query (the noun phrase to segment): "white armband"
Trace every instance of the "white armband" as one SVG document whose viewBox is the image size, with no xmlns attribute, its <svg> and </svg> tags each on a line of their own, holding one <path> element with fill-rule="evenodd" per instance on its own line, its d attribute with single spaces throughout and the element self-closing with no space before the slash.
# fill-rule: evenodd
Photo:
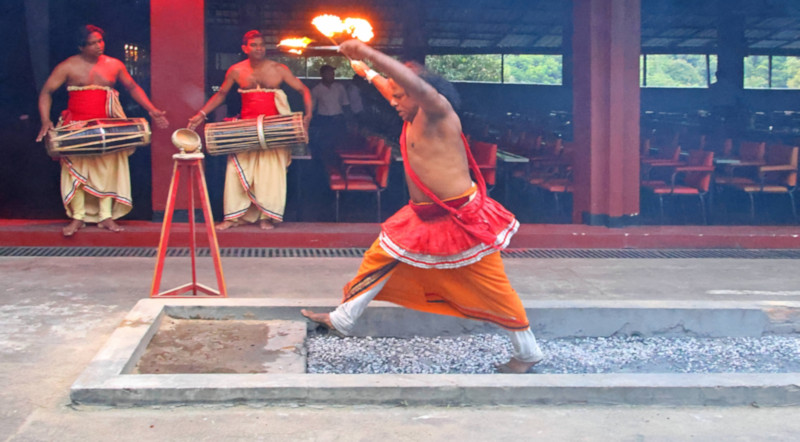
<svg viewBox="0 0 800 442">
<path fill-rule="evenodd" d="M 368 82 L 371 83 L 374 78 L 379 75 L 377 72 L 371 69 L 367 69 L 365 77 Z"/>
</svg>

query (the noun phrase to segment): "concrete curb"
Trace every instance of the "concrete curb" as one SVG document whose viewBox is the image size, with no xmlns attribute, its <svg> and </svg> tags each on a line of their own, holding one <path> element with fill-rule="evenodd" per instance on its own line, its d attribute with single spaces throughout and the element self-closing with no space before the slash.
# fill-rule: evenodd
<svg viewBox="0 0 800 442">
<path fill-rule="evenodd" d="M 397 375 L 237 374 L 129 375 L 164 316 L 210 319 L 296 319 L 301 308 L 331 309 L 336 305 L 328 301 L 276 299 L 144 299 L 136 305 L 72 386 L 70 396 L 73 402 L 82 404 L 133 405 L 252 402 L 257 403 L 341 404 L 476 405 L 507 404 L 639 404 L 680 405 L 744 405 L 783 406 L 800 404 L 800 373 L 770 374 L 636 374 L 535 375 Z M 524 303 L 537 333 L 552 337 L 577 336 L 608 336 L 612 334 L 723 336 L 759 336 L 767 333 L 794 334 L 800 325 L 800 302 L 677 302 L 599 301 L 529 302 Z M 488 326 L 481 323 L 419 313 L 383 303 L 368 308 L 357 334 L 382 330 L 381 335 L 409 335 L 412 331 L 397 324 L 413 324 L 413 334 L 453 334 L 478 331 Z"/>
</svg>

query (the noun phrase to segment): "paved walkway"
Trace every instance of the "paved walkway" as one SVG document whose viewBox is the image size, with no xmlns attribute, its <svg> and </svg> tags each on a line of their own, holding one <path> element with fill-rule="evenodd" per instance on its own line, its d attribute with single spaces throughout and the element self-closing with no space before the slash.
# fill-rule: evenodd
<svg viewBox="0 0 800 442">
<path fill-rule="evenodd" d="M 515 407 L 335 407 L 205 406 L 126 408 L 72 407 L 68 389 L 136 301 L 148 296 L 155 259 L 147 258 L 29 258 L 0 258 L 0 381 L 4 387 L 0 413 L 0 439 L 7 440 L 372 440 L 498 440 L 506 438 L 566 440 L 796 440 L 800 425 L 796 418 L 800 408 L 717 407 L 543 406 Z M 506 269 L 522 298 L 544 300 L 747 300 L 800 301 L 800 261 L 788 259 L 506 259 Z M 339 299 L 341 286 L 353 274 L 360 260 L 354 258 L 224 258 L 223 265 L 230 297 L 258 297 Z M 189 260 L 185 258 L 168 259 L 162 288 L 169 288 L 189 281 Z M 213 269 L 209 259 L 199 260 L 201 282 L 214 286 Z"/>
</svg>

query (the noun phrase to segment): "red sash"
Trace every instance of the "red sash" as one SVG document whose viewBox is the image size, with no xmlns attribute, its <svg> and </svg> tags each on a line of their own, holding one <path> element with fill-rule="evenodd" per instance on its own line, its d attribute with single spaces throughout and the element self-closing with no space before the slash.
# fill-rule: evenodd
<svg viewBox="0 0 800 442">
<path fill-rule="evenodd" d="M 109 118 L 107 111 L 108 105 L 108 91 L 101 89 L 87 89 L 85 90 L 74 90 L 68 92 L 69 96 L 67 109 L 62 112 L 62 119 L 65 124 L 70 122 L 101 118 Z"/>
<path fill-rule="evenodd" d="M 279 114 L 275 101 L 275 92 L 249 92 L 241 93 L 242 104 L 241 119 L 249 119 L 256 118 L 260 115 L 272 116 Z"/>
</svg>

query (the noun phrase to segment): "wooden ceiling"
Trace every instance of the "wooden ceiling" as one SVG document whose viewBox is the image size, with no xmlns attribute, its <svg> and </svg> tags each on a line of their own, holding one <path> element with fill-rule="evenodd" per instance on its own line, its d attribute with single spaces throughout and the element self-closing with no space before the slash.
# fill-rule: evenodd
<svg viewBox="0 0 800 442">
<path fill-rule="evenodd" d="M 317 40 L 319 44 L 329 44 L 310 24 L 312 18 L 322 13 L 333 13 L 342 17 L 357 16 L 370 20 L 375 30 L 376 37 L 371 43 L 390 52 L 403 47 L 404 40 L 416 39 L 432 54 L 461 53 L 563 53 L 564 31 L 570 29 L 571 0 L 294 0 L 206 0 L 207 20 L 210 28 L 235 30 L 237 34 L 252 28 L 262 29 L 270 44 L 291 36 L 308 36 Z M 800 0 L 642 0 L 642 51 L 648 53 L 716 53 L 720 27 L 732 23 L 742 23 L 748 53 L 800 54 Z"/>
</svg>

